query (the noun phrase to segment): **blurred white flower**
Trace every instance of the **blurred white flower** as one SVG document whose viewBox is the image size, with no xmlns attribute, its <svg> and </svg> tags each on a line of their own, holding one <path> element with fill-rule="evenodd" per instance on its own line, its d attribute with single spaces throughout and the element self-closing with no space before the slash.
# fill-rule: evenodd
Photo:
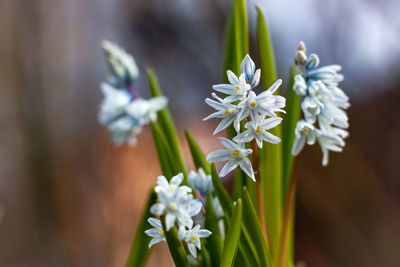
<svg viewBox="0 0 400 267">
<path fill-rule="evenodd" d="M 101 89 L 103 93 L 104 97 L 100 107 L 99 116 L 99 122 L 106 126 L 117 119 L 125 115 L 125 110 L 129 103 L 131 102 L 132 98 L 129 93 L 124 90 L 117 89 L 106 83 L 101 83 Z"/>
<path fill-rule="evenodd" d="M 200 229 L 200 225 L 197 225 L 191 229 L 187 230 L 183 227 L 180 227 L 178 234 L 178 238 L 181 240 L 185 240 L 187 244 L 189 250 L 192 256 L 196 258 L 197 256 L 197 251 L 196 247 L 201 250 L 201 243 L 200 238 L 205 238 L 211 235 L 213 233 L 212 232 L 206 229 Z"/>
<path fill-rule="evenodd" d="M 200 195 L 204 198 L 209 194 L 213 193 L 213 187 L 212 182 L 211 175 L 206 175 L 206 174 L 202 168 L 199 168 L 197 173 L 193 171 L 190 172 L 188 176 L 188 183 L 191 188 L 199 191 Z"/>
<path fill-rule="evenodd" d="M 304 120 L 301 120 L 297 122 L 297 123 L 295 131 L 295 139 L 292 150 L 292 155 L 296 156 L 300 153 L 303 148 L 306 141 L 307 141 L 307 144 L 311 145 L 315 143 L 316 139 L 316 131 L 314 125 Z"/>
<path fill-rule="evenodd" d="M 148 124 L 150 120 L 154 121 L 157 120 L 157 112 L 164 108 L 168 102 L 167 98 L 163 96 L 160 96 L 149 99 L 138 98 L 132 101 L 126 108 L 126 113 L 132 117 L 137 119 L 141 125 Z"/>
<path fill-rule="evenodd" d="M 139 75 L 139 71 L 134 59 L 134 58 L 123 49 L 114 43 L 106 40 L 102 40 L 102 45 L 107 57 L 109 67 L 111 74 L 109 82 L 115 86 L 119 87 L 123 87 L 130 86 L 136 81 Z"/>
<path fill-rule="evenodd" d="M 207 161 L 212 162 L 217 162 L 228 161 L 220 171 L 219 176 L 223 177 L 224 176 L 239 166 L 249 177 L 255 181 L 255 177 L 251 163 L 247 156 L 252 153 L 252 149 L 247 149 L 244 147 L 244 143 L 236 143 L 225 138 L 219 137 L 218 138 L 220 142 L 227 150 L 218 150 L 210 153 L 207 157 Z"/>
<path fill-rule="evenodd" d="M 155 244 L 160 242 L 162 241 L 166 241 L 164 232 L 162 226 L 161 222 L 157 219 L 153 218 L 148 218 L 148 220 L 147 220 L 154 228 L 149 229 L 144 232 L 148 235 L 148 236 L 153 237 L 148 246 L 149 248 Z"/>
<path fill-rule="evenodd" d="M 180 174 L 173 176 L 169 183 L 168 180 L 164 177 L 166 176 L 158 176 L 157 181 L 157 185 L 155 188 L 155 192 L 160 193 L 158 192 L 164 191 L 168 193 L 173 193 L 178 190 L 182 193 L 184 194 L 192 192 L 191 188 L 187 186 L 179 186 L 182 182 L 184 177 L 182 173 L 178 173 Z"/>
</svg>

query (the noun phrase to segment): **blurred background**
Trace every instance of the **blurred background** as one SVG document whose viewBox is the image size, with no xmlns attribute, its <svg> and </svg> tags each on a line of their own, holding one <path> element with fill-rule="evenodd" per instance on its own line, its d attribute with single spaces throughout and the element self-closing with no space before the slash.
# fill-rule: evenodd
<svg viewBox="0 0 400 267">
<path fill-rule="evenodd" d="M 210 134 L 218 121 L 204 123 L 200 120 L 212 111 L 202 102 L 211 92 L 211 85 L 221 81 L 223 33 L 231 1 L 225 0 L 82 0 L 1 0 L 0 7 L 0 266 L 8 267 L 39 266 L 123 266 L 149 189 L 160 172 L 149 128 L 139 136 L 139 145 L 133 148 L 125 146 L 116 148 L 110 143 L 108 133 L 97 121 L 97 113 L 102 96 L 98 84 L 105 80 L 107 72 L 100 42 L 104 38 L 117 42 L 134 55 L 142 73 L 147 64 L 155 67 L 181 134 L 188 127 L 208 154 L 218 143 Z M 306 148 L 301 155 L 296 220 L 296 259 L 312 267 L 345 266 L 400 266 L 400 45 L 400 2 L 396 0 L 373 1 L 369 0 L 301 0 L 295 1 L 249 0 L 248 5 L 251 36 L 252 57 L 256 58 L 255 35 L 255 4 L 261 5 L 266 12 L 273 39 L 279 73 L 287 86 L 288 70 L 299 40 L 304 40 L 309 51 L 320 55 L 322 65 L 337 63 L 343 65 L 344 81 L 341 86 L 351 98 L 350 119 L 350 136 L 343 154 L 332 154 L 329 167 L 321 167 L 321 153 L 317 146 Z M 147 266 L 173 266 L 165 245 L 157 245 Z M 142 74 L 136 86 L 143 96 L 149 96 L 146 78 Z M 188 149 L 181 135 L 186 156 Z"/>
</svg>

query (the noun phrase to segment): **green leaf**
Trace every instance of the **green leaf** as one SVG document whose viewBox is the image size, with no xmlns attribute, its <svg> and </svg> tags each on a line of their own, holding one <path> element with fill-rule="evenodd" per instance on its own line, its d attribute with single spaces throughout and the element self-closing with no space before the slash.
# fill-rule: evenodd
<svg viewBox="0 0 400 267">
<path fill-rule="evenodd" d="M 150 249 L 148 247 L 151 237 L 147 236 L 144 232 L 145 230 L 149 229 L 149 225 L 147 221 L 148 218 L 151 217 L 150 208 L 156 201 L 157 195 L 152 188 L 152 190 L 148 199 L 138 227 L 137 228 L 130 252 L 127 264 L 125 265 L 128 267 L 136 267 L 144 265 L 150 253 Z"/>
<path fill-rule="evenodd" d="M 214 210 L 211 196 L 207 194 L 205 209 L 206 210 L 205 217 L 205 228 L 211 231 L 212 235 L 207 238 L 207 247 L 211 257 L 212 266 L 219 266 L 223 245 L 223 240 L 221 235 L 219 226 L 218 222 L 219 220 L 216 216 Z"/>
<path fill-rule="evenodd" d="M 228 228 L 225 240 L 221 258 L 221 267 L 231 267 L 234 261 L 236 253 L 238 246 L 241 230 L 242 218 L 242 200 L 238 199 L 235 206 L 233 210 L 232 219 L 231 217 L 229 228 Z"/>
<path fill-rule="evenodd" d="M 241 229 L 241 234 L 239 244 L 239 251 L 238 255 L 242 253 L 244 261 L 245 260 L 247 264 L 246 266 L 260 266 L 260 262 L 255 245 L 252 241 L 246 226 L 242 222 Z"/>
<path fill-rule="evenodd" d="M 284 203 L 288 183 L 291 173 L 292 166 L 293 162 L 293 157 L 291 152 L 295 138 L 295 130 L 297 122 L 300 118 L 300 102 L 298 96 L 293 89 L 294 79 L 296 72 L 293 66 L 290 70 L 290 76 L 289 85 L 287 89 L 286 104 L 286 112 L 285 119 L 282 123 L 282 127 L 283 131 L 282 133 L 282 137 L 285 142 L 283 144 L 283 188 L 282 203 Z"/>
<path fill-rule="evenodd" d="M 211 168 L 209 163 L 207 162 L 205 157 L 200 147 L 190 132 L 191 131 L 186 130 L 185 133 L 189 146 L 192 156 L 194 163 L 197 169 L 201 167 L 207 174 L 210 174 Z"/>
<path fill-rule="evenodd" d="M 290 70 L 290 76 L 289 85 L 287 89 L 286 102 L 286 112 L 285 119 L 282 124 L 283 132 L 283 140 L 286 140 L 283 144 L 283 172 L 282 201 L 282 205 L 284 205 L 288 184 L 292 171 L 293 165 L 293 161 L 294 157 L 292 156 L 291 152 L 295 138 L 295 130 L 297 122 L 300 118 L 300 102 L 298 96 L 293 89 L 294 79 L 296 72 L 293 66 Z M 294 249 L 294 210 L 292 213 L 293 215 L 290 222 L 290 230 L 288 234 L 287 257 L 286 262 L 289 264 L 294 265 L 293 253 Z"/>
<path fill-rule="evenodd" d="M 170 147 L 169 147 L 165 137 L 160 127 L 156 122 L 152 121 L 151 120 L 150 124 L 153 136 L 153 138 L 157 152 L 161 168 L 163 174 L 168 180 L 172 177 L 180 172 L 177 166 L 176 165 L 175 161 L 172 161 L 173 157 L 170 151 Z"/>
<path fill-rule="evenodd" d="M 178 135 L 171 115 L 169 111 L 168 107 L 167 107 L 159 111 L 158 117 L 158 121 L 165 134 L 166 140 L 168 140 L 168 145 L 170 146 L 171 152 L 178 166 L 182 173 L 186 176 L 185 166 L 180 147 Z M 147 73 L 150 90 L 152 96 L 155 97 L 159 96 L 163 96 L 163 94 L 160 86 L 155 72 L 152 68 L 148 67 L 147 69 Z"/>
<path fill-rule="evenodd" d="M 212 163 L 211 166 L 212 183 L 213 185 L 214 191 L 219 200 L 219 201 L 224 212 L 228 219 L 229 218 L 230 218 L 232 211 L 233 206 L 231 198 L 221 182 L 216 170 L 215 165 L 215 163 Z"/>
<path fill-rule="evenodd" d="M 188 262 L 185 250 L 181 242 L 177 237 L 177 233 L 174 227 L 172 227 L 169 231 L 165 231 L 166 227 L 164 218 L 162 216 L 161 220 L 165 234 L 166 239 L 170 253 L 176 266 L 178 266 L 189 267 L 190 265 Z"/>
<path fill-rule="evenodd" d="M 245 228 L 247 229 L 252 240 L 254 244 L 261 262 L 261 266 L 271 266 L 272 259 L 265 240 L 263 230 L 256 211 L 251 199 L 249 193 L 246 188 L 244 188 L 243 195 L 243 224 L 249 227 Z"/>
<path fill-rule="evenodd" d="M 282 208 L 282 144 L 272 144 L 264 142 L 265 147 L 260 152 L 260 169 L 263 199 L 265 221 L 269 245 L 273 259 L 277 258 L 279 238 L 281 224 Z M 275 59 L 271 41 L 266 22 L 265 17 L 260 7 L 257 7 L 258 16 L 257 21 L 257 32 L 258 48 L 261 62 L 262 84 L 265 89 L 269 88 L 276 80 L 276 74 Z M 281 126 L 279 125 L 269 132 L 281 138 Z"/>
</svg>

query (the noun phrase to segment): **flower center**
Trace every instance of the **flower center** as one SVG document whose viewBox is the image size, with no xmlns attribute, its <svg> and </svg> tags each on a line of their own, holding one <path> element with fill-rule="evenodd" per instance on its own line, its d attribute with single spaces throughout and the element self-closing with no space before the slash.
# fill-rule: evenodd
<svg viewBox="0 0 400 267">
<path fill-rule="evenodd" d="M 234 91 L 235 89 L 235 94 L 239 94 L 241 91 L 241 89 L 239 85 L 235 86 L 235 87 Z"/>
<path fill-rule="evenodd" d="M 171 202 L 168 207 L 171 211 L 173 211 L 177 210 L 177 205 L 173 202 Z"/>
<path fill-rule="evenodd" d="M 178 187 L 177 186 L 173 184 L 170 184 L 169 186 L 169 190 L 173 191 L 174 190 Z"/>
<path fill-rule="evenodd" d="M 263 129 L 262 127 L 258 125 L 255 131 L 256 134 L 261 134 L 261 133 Z"/>
<path fill-rule="evenodd" d="M 256 100 L 255 102 L 254 100 L 250 102 L 249 105 L 250 108 L 256 108 L 257 106 Z"/>
<path fill-rule="evenodd" d="M 231 154 L 233 157 L 239 157 L 241 153 L 240 150 L 236 149 L 234 149 Z"/>
<path fill-rule="evenodd" d="M 226 109 L 224 113 L 226 115 L 232 114 L 234 111 L 233 109 Z"/>
<path fill-rule="evenodd" d="M 309 128 L 305 127 L 304 129 L 303 127 L 303 132 L 307 134 L 309 133 Z"/>
<path fill-rule="evenodd" d="M 164 234 L 164 232 L 162 228 L 159 230 L 160 235 L 161 234 Z"/>
<path fill-rule="evenodd" d="M 197 239 L 197 235 L 196 234 L 192 234 L 190 238 L 190 241 L 193 242 Z"/>
</svg>

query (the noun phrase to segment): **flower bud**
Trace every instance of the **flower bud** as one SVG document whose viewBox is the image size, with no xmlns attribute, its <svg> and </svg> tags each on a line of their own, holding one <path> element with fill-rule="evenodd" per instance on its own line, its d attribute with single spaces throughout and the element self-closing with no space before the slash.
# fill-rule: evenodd
<svg viewBox="0 0 400 267">
<path fill-rule="evenodd" d="M 251 81 L 253 75 L 255 71 L 255 65 L 253 61 L 252 60 L 249 55 L 246 55 L 241 64 L 241 72 L 244 73 L 245 73 L 246 79 L 247 81 Z"/>
<path fill-rule="evenodd" d="M 299 51 L 303 51 L 305 54 L 306 50 L 306 47 L 304 43 L 305 42 L 300 41 L 298 47 L 297 51 L 298 50 Z"/>
<path fill-rule="evenodd" d="M 298 50 L 297 52 L 296 50 L 295 57 L 295 64 L 305 65 L 303 64 L 305 64 L 307 60 L 307 56 L 306 56 L 305 52 L 304 52 L 300 50 Z"/>
</svg>

